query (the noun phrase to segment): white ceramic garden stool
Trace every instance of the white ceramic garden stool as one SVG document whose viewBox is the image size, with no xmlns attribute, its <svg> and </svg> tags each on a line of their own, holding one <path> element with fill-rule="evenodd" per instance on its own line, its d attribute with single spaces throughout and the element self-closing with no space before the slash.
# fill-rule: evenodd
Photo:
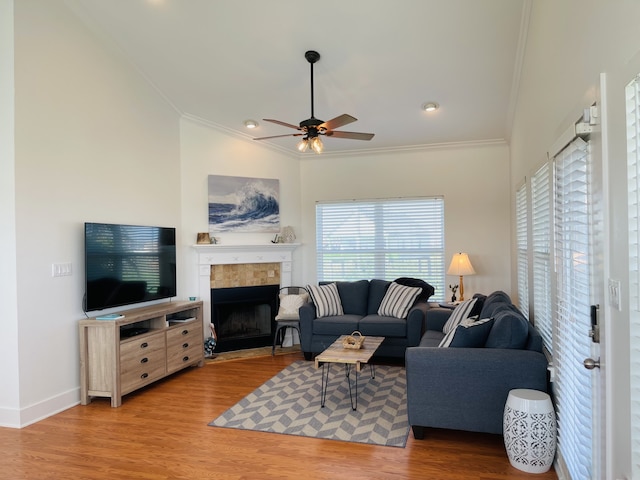
<svg viewBox="0 0 640 480">
<path fill-rule="evenodd" d="M 528 389 L 514 389 L 509 392 L 504 412 L 503 423 L 504 442 L 511 465 L 520 470 L 530 473 L 543 473 L 549 470 L 555 458 L 557 425 L 554 409 L 549 395 L 540 391 Z"/>
</svg>

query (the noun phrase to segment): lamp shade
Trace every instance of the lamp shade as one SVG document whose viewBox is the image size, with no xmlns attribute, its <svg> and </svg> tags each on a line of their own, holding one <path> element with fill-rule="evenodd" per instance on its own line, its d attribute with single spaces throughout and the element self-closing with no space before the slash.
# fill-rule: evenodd
<svg viewBox="0 0 640 480">
<path fill-rule="evenodd" d="M 448 275 L 465 276 L 469 275 L 473 275 L 476 273 L 466 253 L 455 253 L 453 257 L 447 272 Z"/>
</svg>

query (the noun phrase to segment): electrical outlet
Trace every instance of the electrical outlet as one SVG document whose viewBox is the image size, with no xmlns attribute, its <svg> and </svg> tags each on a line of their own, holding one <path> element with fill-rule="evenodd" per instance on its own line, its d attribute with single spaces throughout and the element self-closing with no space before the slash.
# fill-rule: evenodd
<svg viewBox="0 0 640 480">
<path fill-rule="evenodd" d="M 616 310 L 621 310 L 621 303 L 620 292 L 621 288 L 620 281 L 611 279 L 610 278 L 608 282 L 609 296 L 609 301 L 611 308 L 618 309 Z"/>
</svg>

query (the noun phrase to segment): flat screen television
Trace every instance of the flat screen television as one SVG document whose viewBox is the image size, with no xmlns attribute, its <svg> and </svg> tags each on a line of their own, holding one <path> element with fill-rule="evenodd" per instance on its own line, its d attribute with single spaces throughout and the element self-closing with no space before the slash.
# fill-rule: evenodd
<svg viewBox="0 0 640 480">
<path fill-rule="evenodd" d="M 85 223 L 84 234 L 85 256 L 85 288 L 84 311 L 98 310 L 167 298 L 176 296 L 176 256 L 175 227 L 142 226 L 99 223 Z"/>
</svg>

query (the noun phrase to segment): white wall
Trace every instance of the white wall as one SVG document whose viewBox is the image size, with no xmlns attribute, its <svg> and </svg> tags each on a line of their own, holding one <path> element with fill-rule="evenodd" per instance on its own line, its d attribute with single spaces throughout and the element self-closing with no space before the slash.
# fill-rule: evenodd
<svg viewBox="0 0 640 480">
<path fill-rule="evenodd" d="M 599 74 L 603 72 L 619 76 L 640 48 L 640 30 L 636 27 L 640 15 L 640 3 L 629 0 L 619 0 L 604 2 L 597 0 L 537 0 L 532 3 L 532 12 L 511 143 L 512 166 L 511 193 L 513 197 L 517 185 L 538 165 L 545 160 L 546 152 L 559 135 L 596 97 Z M 610 466 L 605 478 L 630 478 L 629 383 L 628 313 L 604 310 L 607 349 L 604 373 L 609 379 L 610 398 L 608 431 L 610 438 L 607 446 Z M 625 294 L 628 264 L 626 260 L 626 185 L 623 94 L 618 81 L 616 91 L 610 92 L 611 110 L 609 117 L 610 136 L 609 151 L 605 153 L 608 169 L 605 173 L 610 195 L 608 199 L 610 230 L 605 233 L 609 239 L 609 249 L 605 262 L 609 269 L 606 275 L 623 281 L 623 299 L 629 297 Z"/>
<path fill-rule="evenodd" d="M 183 118 L 180 123 L 182 169 L 182 256 L 185 270 L 184 281 L 184 292 L 198 292 L 198 275 L 195 252 L 189 247 L 196 243 L 197 232 L 208 232 L 208 175 L 219 175 L 278 179 L 280 188 L 280 216 L 281 226 L 292 226 L 298 238 L 296 242 L 301 241 L 300 192 L 300 165 L 295 155 L 290 155 L 266 148 L 260 144 L 252 141 L 249 136 L 242 138 L 224 133 L 193 119 Z M 223 233 L 215 236 L 220 239 L 221 244 L 256 244 L 269 243 L 275 234 Z M 292 279 L 294 285 L 301 281 L 301 247 L 294 251 Z"/>
<path fill-rule="evenodd" d="M 19 381 L 17 368 L 9 368 L 5 366 L 16 366 L 18 362 L 18 346 L 17 297 L 16 278 L 17 274 L 16 253 L 15 183 L 14 116 L 14 77 L 13 0 L 0 0 L 0 173 L 0 266 L 0 303 L 3 307 L 3 316 L 0 322 L 0 364 L 4 366 L 0 373 L 0 425 L 12 423 L 19 409 Z"/>
<path fill-rule="evenodd" d="M 445 238 L 447 265 L 454 253 L 461 251 L 468 253 L 477 275 L 465 277 L 465 297 L 471 297 L 474 292 L 488 293 L 498 289 L 510 292 L 510 248 L 509 150 L 504 143 L 489 143 L 439 147 L 417 151 L 413 150 L 343 156 L 306 155 L 302 161 L 301 189 L 304 242 L 304 278 L 307 283 L 316 282 L 315 245 L 315 205 L 317 201 L 431 196 L 445 196 Z M 454 282 L 458 278 L 447 277 L 447 282 Z M 445 296 L 451 296 L 448 290 Z"/>
<path fill-rule="evenodd" d="M 82 318 L 83 274 L 83 222 L 90 221 L 180 226 L 180 182 L 179 117 L 137 73 L 131 66 L 90 34 L 60 1 L 40 0 L 15 1 L 15 196 L 17 279 L 17 311 L 14 318 L 0 322 L 2 333 L 12 334 L 12 325 L 18 327 L 17 347 L 19 352 L 18 362 L 5 363 L 0 375 L 0 384 L 11 389 L 10 394 L 0 394 L 0 419 L 13 426 L 25 425 L 79 401 L 79 363 L 77 321 Z M 72 262 L 73 275 L 52 279 L 51 264 Z M 19 378 L 19 394 L 14 387 L 16 374 Z M 11 212 L 4 212 L 4 201 L 2 215 L 10 220 Z M 19 410 L 16 410 L 15 395 L 19 395 Z M 2 245 L 11 243 L 3 238 Z"/>
</svg>

